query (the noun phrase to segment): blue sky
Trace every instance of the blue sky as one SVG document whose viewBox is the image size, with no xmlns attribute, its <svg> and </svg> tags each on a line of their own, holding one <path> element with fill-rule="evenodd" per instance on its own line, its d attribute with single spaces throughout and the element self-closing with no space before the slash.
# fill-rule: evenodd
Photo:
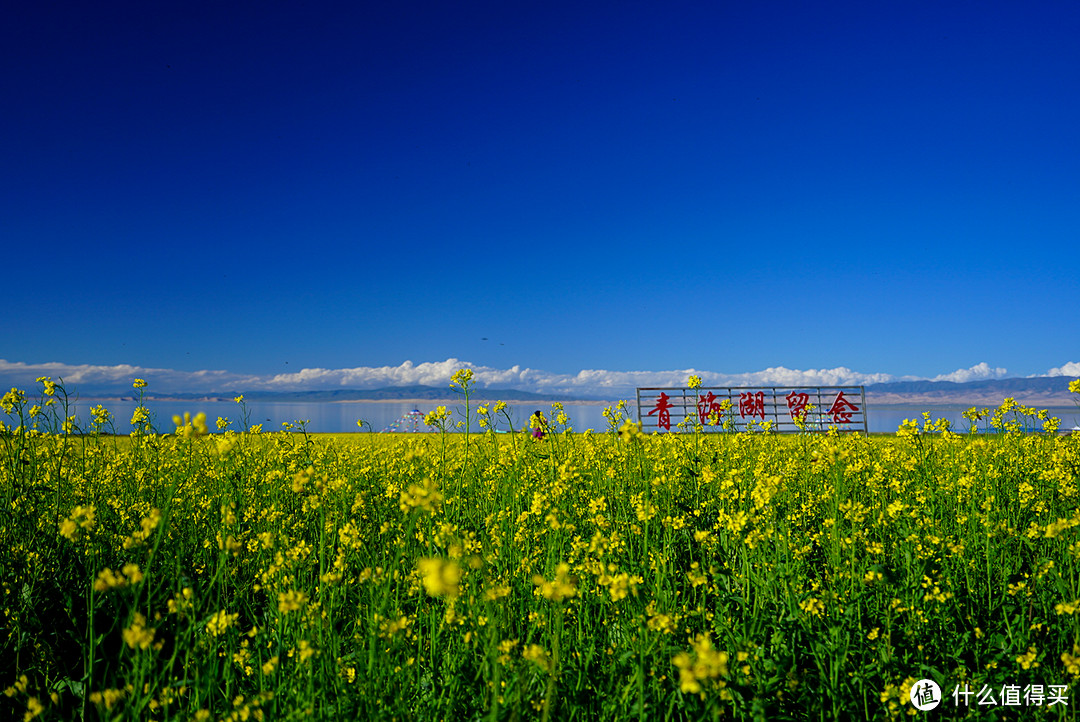
<svg viewBox="0 0 1080 722">
<path fill-rule="evenodd" d="M 193 3 L 162 6 L 131 3 L 108 7 L 24 3 L 7 11 L 2 34 L 0 224 L 7 280 L 0 319 L 0 379 L 27 386 L 43 368 L 91 384 L 138 373 L 197 390 L 241 384 L 287 387 L 426 382 L 453 365 L 474 365 L 484 383 L 539 389 L 540 379 L 560 379 L 581 391 L 695 371 L 715 380 L 946 378 L 1080 374 L 1077 238 L 1080 221 L 1080 43 L 1080 6 L 1068 2 L 830 3 Z"/>
</svg>

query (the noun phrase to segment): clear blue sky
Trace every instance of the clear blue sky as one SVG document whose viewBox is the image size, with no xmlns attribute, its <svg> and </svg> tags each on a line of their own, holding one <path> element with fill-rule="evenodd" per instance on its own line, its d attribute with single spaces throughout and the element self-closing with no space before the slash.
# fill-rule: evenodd
<svg viewBox="0 0 1080 722">
<path fill-rule="evenodd" d="M 1080 4 L 1069 2 L 374 3 L 19 3 L 6 10 L 1 35 L 0 224 L 5 272 L 0 358 L 16 364 L 114 365 L 264 376 L 310 368 L 343 369 L 458 360 L 491 369 L 654 371 L 689 369 L 739 375 L 778 366 L 932 378 L 983 363 L 1012 375 L 1040 374 L 1080 360 L 1078 233 L 1080 226 Z"/>
</svg>

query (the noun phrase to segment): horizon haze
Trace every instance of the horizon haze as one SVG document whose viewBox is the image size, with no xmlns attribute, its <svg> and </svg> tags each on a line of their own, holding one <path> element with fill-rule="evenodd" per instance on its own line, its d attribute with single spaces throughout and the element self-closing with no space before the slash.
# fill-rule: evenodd
<svg viewBox="0 0 1080 722">
<path fill-rule="evenodd" d="M 1009 376 L 1006 370 L 984 364 L 928 379 L 875 373 L 863 373 L 844 368 L 801 371 L 776 367 L 749 374 L 726 374 L 694 369 L 651 372 L 584 370 L 576 374 L 557 374 L 535 369 L 491 369 L 451 359 L 435 364 L 405 364 L 389 368 L 305 369 L 290 375 L 260 376 L 219 371 L 183 372 L 171 369 L 153 369 L 128 366 L 102 367 L 55 364 L 31 365 L 0 360 L 0 387 L 17 387 L 31 392 L 38 377 L 62 378 L 69 389 L 89 398 L 132 397 L 135 377 L 148 381 L 146 392 L 150 397 L 230 396 L 242 393 L 260 397 L 355 398 L 370 398 L 372 392 L 384 392 L 385 398 L 395 398 L 394 389 L 429 389 L 443 392 L 443 396 L 428 394 L 420 398 L 455 398 L 449 384 L 450 376 L 461 367 L 474 369 L 473 389 L 487 398 L 489 390 L 500 390 L 518 399 L 539 398 L 578 400 L 612 400 L 632 396 L 637 387 L 684 387 L 690 375 L 700 375 L 705 387 L 855 385 L 867 386 L 880 403 L 908 403 L 905 399 L 922 399 L 940 397 L 991 399 L 999 391 L 1005 395 L 1023 394 L 1041 402 L 1069 403 L 1072 398 L 1067 389 L 1069 381 L 1080 376 L 1080 363 L 1073 362 L 1032 377 Z"/>
</svg>

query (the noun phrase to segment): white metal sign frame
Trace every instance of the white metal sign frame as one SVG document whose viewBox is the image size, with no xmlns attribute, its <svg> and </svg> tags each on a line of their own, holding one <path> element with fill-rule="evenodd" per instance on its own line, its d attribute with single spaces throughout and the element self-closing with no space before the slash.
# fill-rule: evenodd
<svg viewBox="0 0 1080 722">
<path fill-rule="evenodd" d="M 700 425 L 705 432 L 744 430 L 751 426 L 759 428 L 767 422 L 772 422 L 770 430 L 779 433 L 825 432 L 834 427 L 841 432 L 868 432 L 864 386 L 770 386 L 748 387 L 703 387 L 696 388 L 681 387 L 637 387 L 637 416 L 644 432 L 690 431 Z"/>
</svg>

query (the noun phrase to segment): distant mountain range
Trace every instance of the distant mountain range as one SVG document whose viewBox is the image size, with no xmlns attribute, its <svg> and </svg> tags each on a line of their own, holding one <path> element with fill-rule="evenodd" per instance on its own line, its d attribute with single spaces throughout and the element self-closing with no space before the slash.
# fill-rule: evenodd
<svg viewBox="0 0 1080 722">
<path fill-rule="evenodd" d="M 921 403 L 975 405 L 998 405 L 1005 397 L 1014 397 L 1018 402 L 1031 406 L 1069 406 L 1080 397 L 1067 391 L 1071 377 L 1038 377 L 1034 378 L 1013 378 L 964 382 L 934 381 L 911 381 L 874 384 L 866 387 L 867 402 L 879 405 Z"/>
<path fill-rule="evenodd" d="M 1069 377 L 1036 377 L 960 382 L 938 381 L 905 381 L 866 385 L 867 402 L 876 405 L 922 404 L 949 405 L 998 405 L 1006 397 L 1012 397 L 1021 403 L 1033 406 L 1071 406 L 1079 397 L 1068 392 Z M 414 400 L 433 401 L 459 401 L 461 396 L 448 387 L 414 385 L 367 390 L 343 389 L 304 391 L 253 391 L 244 393 L 247 400 L 264 402 L 333 402 Z M 633 397 L 633 389 L 624 395 L 605 398 L 554 393 L 544 394 L 508 389 L 488 389 L 476 388 L 470 394 L 470 400 L 485 402 L 500 400 L 511 402 L 547 402 L 554 401 L 595 403 Z M 160 400 L 231 400 L 237 393 L 231 392 L 203 394 L 164 394 L 148 396 Z"/>
<path fill-rule="evenodd" d="M 336 389 L 305 391 L 260 391 L 244 392 L 245 400 L 265 402 L 335 402 L 421 400 L 428 401 L 460 401 L 464 397 L 449 387 L 436 387 L 420 385 L 411 385 L 368 390 L 346 389 Z M 484 402 L 501 400 L 508 401 L 603 401 L 595 397 L 571 397 L 564 394 L 544 394 L 508 389 L 486 389 L 478 388 L 470 391 L 470 400 Z M 209 399 L 232 400 L 238 393 L 222 394 L 171 394 L 147 395 L 149 399 L 203 400 Z"/>
</svg>

